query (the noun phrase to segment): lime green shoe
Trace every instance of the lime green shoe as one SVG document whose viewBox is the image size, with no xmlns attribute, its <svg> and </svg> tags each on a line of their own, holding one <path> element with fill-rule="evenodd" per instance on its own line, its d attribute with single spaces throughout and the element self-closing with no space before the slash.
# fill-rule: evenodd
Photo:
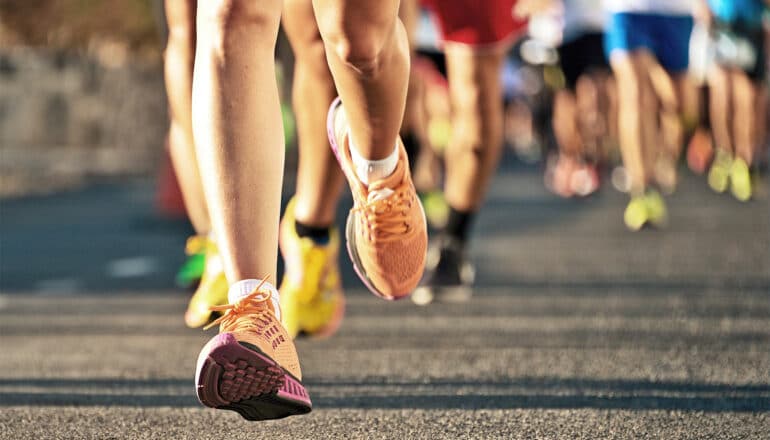
<svg viewBox="0 0 770 440">
<path fill-rule="evenodd" d="M 436 151 L 441 152 L 446 151 L 446 150 L 451 139 L 452 127 L 451 123 L 448 118 L 434 117 L 428 121 L 427 132 L 428 139 L 432 147 L 436 149 Z"/>
<path fill-rule="evenodd" d="M 424 193 L 419 195 L 423 205 L 427 220 L 431 227 L 438 229 L 443 228 L 446 224 L 449 213 L 449 206 L 444 197 L 443 192 L 436 190 Z"/>
<path fill-rule="evenodd" d="M 188 239 L 186 249 L 187 259 L 180 268 L 175 278 L 176 284 L 183 288 L 190 288 L 199 282 L 203 275 L 206 257 L 204 252 L 197 247 L 198 242 L 205 239 L 205 237 L 193 236 Z"/>
<path fill-rule="evenodd" d="M 648 222 L 648 210 L 646 198 L 644 195 L 638 195 L 632 197 L 624 212 L 624 222 L 628 229 L 632 231 L 638 231 Z"/>
<path fill-rule="evenodd" d="M 188 241 L 188 253 L 203 253 L 205 260 L 204 269 L 197 289 L 191 298 L 184 316 L 185 324 L 191 328 L 197 328 L 205 325 L 215 318 L 210 307 L 223 305 L 228 303 L 228 293 L 229 285 L 226 279 L 221 259 L 216 246 L 208 237 L 197 236 Z"/>
<path fill-rule="evenodd" d="M 752 185 L 750 171 L 747 163 L 741 158 L 735 158 L 729 170 L 731 185 L 731 192 L 735 198 L 743 202 L 748 201 L 752 195 Z"/>
<path fill-rule="evenodd" d="M 729 182 L 730 172 L 732 161 L 733 161 L 730 153 L 722 149 L 717 149 L 715 157 L 707 177 L 708 184 L 712 190 L 720 194 L 726 192 Z"/>
<path fill-rule="evenodd" d="M 316 243 L 313 239 L 301 237 L 296 233 L 294 211 L 295 202 L 293 198 L 287 207 L 280 227 L 279 244 L 285 263 L 285 274 L 280 289 L 281 321 L 291 337 L 295 338 L 301 333 L 317 337 L 329 337 L 337 331 L 344 315 L 345 301 L 338 264 L 340 241 L 339 234 L 335 229 L 331 229 L 329 243 L 322 245 Z"/>
<path fill-rule="evenodd" d="M 658 191 L 652 190 L 648 190 L 645 196 L 646 207 L 647 211 L 647 220 L 654 226 L 661 227 L 666 225 L 668 218 L 667 209 L 663 198 Z"/>
</svg>

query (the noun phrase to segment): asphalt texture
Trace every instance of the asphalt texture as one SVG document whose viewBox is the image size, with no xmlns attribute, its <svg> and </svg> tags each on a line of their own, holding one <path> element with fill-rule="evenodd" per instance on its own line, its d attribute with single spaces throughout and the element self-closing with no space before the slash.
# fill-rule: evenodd
<svg viewBox="0 0 770 440">
<path fill-rule="evenodd" d="M 328 340 L 302 340 L 297 343 L 305 379 L 315 406 L 311 415 L 251 424 L 234 413 L 200 407 L 194 394 L 193 375 L 198 350 L 214 333 L 184 328 L 182 315 L 189 293 L 174 288 L 172 280 L 189 227 L 182 221 L 162 219 L 155 214 L 151 184 L 142 182 L 102 185 L 56 196 L 1 201 L 0 211 L 0 439 L 83 438 L 190 439 L 389 438 L 667 438 L 770 439 L 770 203 L 765 183 L 756 201 L 746 204 L 708 192 L 703 179 L 684 174 L 678 193 L 669 198 L 670 224 L 666 229 L 627 233 L 621 222 L 625 196 L 608 187 L 587 200 L 561 200 L 545 192 L 538 169 L 506 166 L 496 181 L 475 229 L 472 255 L 478 269 L 478 284 L 471 302 L 417 307 L 409 301 L 386 303 L 363 291 L 343 256 L 348 302 L 347 315 L 339 334 Z"/>
</svg>

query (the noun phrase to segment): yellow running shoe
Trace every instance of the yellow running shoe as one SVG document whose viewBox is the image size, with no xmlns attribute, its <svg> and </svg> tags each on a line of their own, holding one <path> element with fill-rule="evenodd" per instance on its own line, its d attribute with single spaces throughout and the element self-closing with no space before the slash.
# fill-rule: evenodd
<svg viewBox="0 0 770 440">
<path fill-rule="evenodd" d="M 752 195 L 752 186 L 751 177 L 748 165 L 742 158 L 735 158 L 729 170 L 731 183 L 731 191 L 735 198 L 743 202 L 748 201 Z"/>
<path fill-rule="evenodd" d="M 312 336 L 327 337 L 335 333 L 339 327 L 344 315 L 345 303 L 338 263 L 340 241 L 338 232 L 331 228 L 329 244 L 319 245 L 311 239 L 298 236 L 296 232 L 294 212 L 295 202 L 293 198 L 288 205 L 280 227 L 279 244 L 285 264 L 285 274 L 280 289 L 280 299 L 282 311 L 282 322 L 289 335 L 294 338 L 302 332 Z"/>
<path fill-rule="evenodd" d="M 712 190 L 720 194 L 726 191 L 729 183 L 729 179 L 732 160 L 730 153 L 722 149 L 717 149 L 715 158 L 709 171 L 707 179 L 708 183 Z"/>
<path fill-rule="evenodd" d="M 341 102 L 338 97 L 330 107 L 327 123 L 330 144 L 351 188 L 354 204 L 348 216 L 346 230 L 347 247 L 355 270 L 370 291 L 381 298 L 392 300 L 406 297 L 416 288 L 424 272 L 427 249 L 427 228 L 425 214 L 412 181 L 407 157 L 402 141 L 398 141 L 398 162 L 396 168 L 389 177 L 364 185 L 354 171 L 348 140 L 348 124 Z"/>
<path fill-rule="evenodd" d="M 648 222 L 648 212 L 646 198 L 644 195 L 638 195 L 632 197 L 624 212 L 624 222 L 628 229 L 632 231 L 638 231 Z"/>
<path fill-rule="evenodd" d="M 236 411 L 247 420 L 277 419 L 310 412 L 312 407 L 308 393 L 301 381 L 302 377 L 299 361 L 294 344 L 280 322 L 279 294 L 268 282 L 256 280 L 242 280 L 229 288 L 229 304 L 213 308 L 224 314 L 205 328 L 220 324 L 219 333 L 204 346 L 198 357 L 196 369 L 196 390 L 198 398 L 202 404 L 209 407 Z"/>
<path fill-rule="evenodd" d="M 664 226 L 667 222 L 668 218 L 667 209 L 663 198 L 658 191 L 650 190 L 646 193 L 645 198 L 647 213 L 647 218 L 650 223 L 655 226 L 658 227 Z"/>
<path fill-rule="evenodd" d="M 186 325 L 191 328 L 201 327 L 209 322 L 213 317 L 210 307 L 226 304 L 227 300 L 228 284 L 225 276 L 221 258 L 215 243 L 206 236 L 196 236 L 188 240 L 186 251 L 190 253 L 205 253 L 205 267 L 198 287 L 189 302 L 184 317 Z"/>
</svg>

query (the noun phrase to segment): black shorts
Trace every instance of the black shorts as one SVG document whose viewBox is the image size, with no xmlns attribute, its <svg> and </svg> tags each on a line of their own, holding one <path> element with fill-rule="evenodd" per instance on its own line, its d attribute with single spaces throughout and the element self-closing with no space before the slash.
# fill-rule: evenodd
<svg viewBox="0 0 770 440">
<path fill-rule="evenodd" d="M 574 90 L 576 84 L 579 77 L 584 74 L 596 70 L 609 70 L 609 65 L 605 56 L 604 47 L 604 34 L 598 33 L 587 33 L 560 46 L 557 48 L 561 68 L 564 74 L 567 86 L 570 90 Z"/>
<path fill-rule="evenodd" d="M 421 57 L 431 62 L 437 70 L 442 75 L 446 78 L 447 74 L 446 57 L 443 51 L 432 49 L 416 48 L 416 54 Z"/>
<path fill-rule="evenodd" d="M 727 22 L 717 21 L 713 27 L 712 38 L 716 51 L 715 62 L 719 65 L 728 67 L 741 68 L 753 81 L 764 81 L 766 73 L 766 62 L 765 41 L 762 27 L 751 26 L 741 21 Z M 749 48 L 749 55 L 745 52 Z"/>
</svg>

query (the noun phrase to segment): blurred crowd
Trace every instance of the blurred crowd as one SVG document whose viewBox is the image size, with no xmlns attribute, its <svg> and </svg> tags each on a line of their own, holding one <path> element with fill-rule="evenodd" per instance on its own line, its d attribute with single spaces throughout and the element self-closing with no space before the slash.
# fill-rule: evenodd
<svg viewBox="0 0 770 440">
<path fill-rule="evenodd" d="M 505 105 L 505 142 L 523 162 L 544 163 L 544 182 L 548 189 L 562 197 L 583 197 L 591 195 L 606 182 L 632 197 L 624 219 L 632 231 L 649 224 L 665 225 L 666 209 L 662 197 L 675 191 L 680 160 L 693 172 L 707 177 L 705 182 L 718 194 L 729 189 L 738 201 L 748 201 L 768 161 L 767 124 L 767 13 L 760 2 L 687 2 L 694 8 L 677 14 L 686 18 L 678 27 L 687 52 L 672 71 L 646 41 L 621 55 L 612 51 L 612 33 L 624 32 L 622 27 L 636 25 L 617 18 L 612 1 L 592 0 L 518 2 L 519 13 L 529 16 L 528 29 L 509 50 L 501 76 Z M 437 224 L 441 224 L 444 211 L 434 189 L 440 187 L 442 155 L 451 133 L 444 62 L 429 9 L 422 10 L 415 66 L 423 83 L 429 149 L 421 153 L 415 165 L 417 186 L 425 196 L 427 214 Z M 665 47 L 663 57 L 676 56 Z"/>
<path fill-rule="evenodd" d="M 748 201 L 768 164 L 767 60 L 769 17 L 763 0 L 705 0 L 672 2 L 674 12 L 666 2 L 642 2 L 652 15 L 670 15 L 683 20 L 672 25 L 678 30 L 670 40 L 682 39 L 685 54 L 668 47 L 656 50 L 654 38 L 613 56 L 613 34 L 636 32 L 637 23 L 619 18 L 627 2 L 608 0 L 533 0 L 517 2 L 512 14 L 528 22 L 507 51 L 500 76 L 504 115 L 504 142 L 523 163 L 543 165 L 545 186 L 554 194 L 566 198 L 590 196 L 606 183 L 631 196 L 623 220 L 631 230 L 666 224 L 667 210 L 663 197 L 675 191 L 681 161 L 694 173 L 706 176 L 705 182 L 717 193 L 731 192 L 737 200 Z M 443 197 L 444 153 L 452 136 L 452 114 L 441 30 L 428 1 L 421 1 L 413 24 L 413 79 L 409 103 L 420 116 L 413 119 L 419 141 L 411 153 L 415 181 L 431 225 L 440 229 L 447 221 L 448 207 Z M 288 147 L 296 146 L 296 125 L 289 94 L 294 57 L 285 39 L 277 48 L 279 89 L 284 93 L 282 106 L 285 138 Z"/>
<path fill-rule="evenodd" d="M 469 229 L 483 201 L 486 186 L 497 165 L 503 143 L 523 162 L 542 165 L 544 186 L 562 198 L 586 198 L 608 184 L 628 195 L 628 205 L 618 216 L 632 232 L 647 227 L 665 227 L 668 216 L 665 198 L 676 190 L 681 161 L 717 193 L 731 192 L 739 202 L 751 200 L 767 162 L 768 3 L 763 0 L 501 0 L 482 5 L 447 2 L 403 0 L 400 15 L 409 35 L 412 59 L 406 110 L 401 132 L 418 193 L 437 238 L 428 259 L 426 276 L 412 298 L 418 303 L 430 303 L 438 290 L 469 296 L 474 272 L 466 253 Z M 318 235 L 328 241 L 340 184 L 325 164 L 326 140 L 319 137 L 324 119 L 315 109 L 327 106 L 329 77 L 309 67 L 323 61 L 310 48 L 320 40 L 307 21 L 312 15 L 309 2 L 291 1 L 285 5 L 282 32 L 276 55 L 284 134 L 287 147 L 300 143 L 297 194 L 284 215 L 296 224 L 299 241 Z M 166 72 L 172 117 L 169 146 L 196 232 L 187 249 L 192 258 L 179 274 L 182 285 L 199 279 L 208 260 L 219 258 L 209 234 L 208 215 L 185 128 L 173 115 L 187 109 L 193 71 L 179 72 L 176 58 L 180 52 L 192 57 L 194 35 L 183 31 L 194 22 L 195 7 L 167 8 L 187 2 L 166 2 L 166 17 L 172 29 L 168 36 Z M 225 292 L 227 284 L 219 263 L 214 272 L 198 292 Z M 305 223 L 290 216 L 297 203 L 305 207 Z M 205 300 L 199 322 L 208 318 Z M 322 228 L 307 227 L 309 223 L 326 225 Z"/>
</svg>

